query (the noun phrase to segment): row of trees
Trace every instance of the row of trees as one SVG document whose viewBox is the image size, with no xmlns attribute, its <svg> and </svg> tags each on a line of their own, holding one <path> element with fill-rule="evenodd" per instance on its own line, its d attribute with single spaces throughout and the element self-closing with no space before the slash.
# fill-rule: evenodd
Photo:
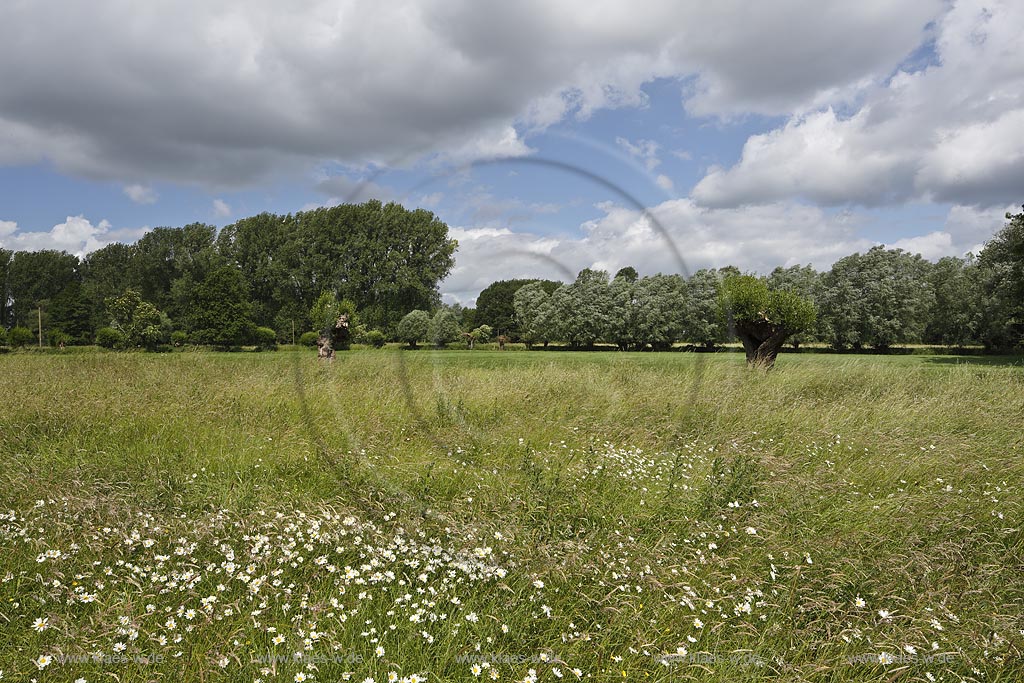
<svg viewBox="0 0 1024 683">
<path fill-rule="evenodd" d="M 132 245 L 114 243 L 80 258 L 58 251 L 14 252 L 0 249 L 0 329 L 26 328 L 37 335 L 40 321 L 50 343 L 93 343 L 100 329 L 116 329 L 108 302 L 132 291 L 164 320 L 156 329 L 175 329 L 198 343 L 225 345 L 257 342 L 260 328 L 272 329 L 279 339 L 290 339 L 292 332 L 313 329 L 312 306 L 323 291 L 355 303 L 368 326 L 391 330 L 405 313 L 414 308 L 435 308 L 441 303 L 437 285 L 452 269 L 456 241 L 449 239 L 447 226 L 428 211 L 371 201 L 280 216 L 267 213 L 245 219 L 221 229 L 198 223 L 179 228 L 156 228 Z"/>
<path fill-rule="evenodd" d="M 817 315 L 788 339 L 792 343 L 824 342 L 837 349 L 887 349 L 898 344 L 927 343 L 954 346 L 979 344 L 991 349 L 1010 349 L 1024 344 L 1024 213 L 1007 216 L 1008 223 L 977 256 L 941 258 L 936 264 L 899 249 L 876 248 L 840 259 L 828 271 L 819 272 L 809 266 L 779 267 L 762 279 L 769 292 L 788 292 L 813 303 Z M 681 341 L 710 347 L 730 339 L 737 330 L 721 309 L 723 282 L 741 272 L 735 267 L 699 270 L 687 279 L 677 275 L 658 275 L 640 278 L 634 268 L 623 268 L 613 278 L 603 271 L 583 270 L 572 284 L 516 280 L 496 282 L 482 292 L 471 324 L 487 323 L 530 345 L 561 341 L 577 347 L 601 342 L 612 343 L 623 349 L 664 348 Z"/>
<path fill-rule="evenodd" d="M 351 316 L 352 340 L 381 345 L 388 338 L 415 345 L 423 340 L 439 346 L 462 340 L 470 344 L 496 336 L 533 345 L 558 342 L 581 348 L 604 341 L 625 349 L 664 349 L 679 342 L 712 347 L 742 332 L 736 318 L 723 309 L 723 300 L 740 297 L 777 317 L 787 310 L 803 323 L 786 327 L 789 343 L 825 342 L 838 349 L 884 348 L 914 342 L 1007 349 L 1024 341 L 1024 214 L 1007 215 L 1008 223 L 976 257 L 943 259 L 935 263 L 901 250 L 879 247 L 841 259 L 823 273 L 808 266 L 780 267 L 762 278 L 741 279 L 738 268 L 703 269 L 686 278 L 678 275 L 639 276 L 635 268 L 624 268 L 614 275 L 587 268 L 571 284 L 544 280 L 503 280 L 481 291 L 475 309 L 440 304 L 438 284 L 452 268 L 455 242 L 447 238 L 447 227 L 429 212 L 373 201 L 283 216 L 260 214 L 217 231 L 211 226 L 193 224 L 180 229 L 158 228 L 133 245 L 112 244 L 81 259 L 61 252 L 0 252 L 0 326 L 8 342 L 20 344 L 36 337 L 40 316 L 50 342 L 143 346 L 177 340 L 222 346 L 289 340 L 294 333 L 318 329 L 341 310 Z M 795 300 L 811 302 L 816 313 L 809 318 L 794 307 Z M 738 283 L 733 297 L 723 289 L 730 279 Z"/>
</svg>

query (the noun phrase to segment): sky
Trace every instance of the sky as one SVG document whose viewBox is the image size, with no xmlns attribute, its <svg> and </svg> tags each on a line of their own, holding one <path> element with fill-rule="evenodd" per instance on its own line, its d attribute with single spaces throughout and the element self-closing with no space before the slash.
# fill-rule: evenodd
<svg viewBox="0 0 1024 683">
<path fill-rule="evenodd" d="M 853 2 L 778 0 L 774 2 L 396 0 L 386 3 L 351 0 L 179 0 L 63 2 L 6 1 L 0 5 L 0 246 L 10 249 L 61 249 L 82 255 L 115 241 L 132 242 L 153 227 L 203 222 L 221 227 L 258 212 L 287 213 L 371 198 L 429 209 L 445 221 L 459 243 L 454 270 L 440 286 L 446 300 L 468 304 L 493 280 L 515 277 L 571 278 L 579 269 L 633 266 L 643 275 L 733 265 L 755 273 L 806 262 L 824 270 L 840 257 L 881 244 L 936 258 L 977 252 L 1024 200 L 1024 2 L 862 0 Z"/>
</svg>

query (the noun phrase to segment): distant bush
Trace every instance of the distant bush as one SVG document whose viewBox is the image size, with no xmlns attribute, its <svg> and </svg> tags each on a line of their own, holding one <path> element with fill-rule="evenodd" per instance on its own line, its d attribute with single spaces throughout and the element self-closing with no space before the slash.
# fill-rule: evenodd
<svg viewBox="0 0 1024 683">
<path fill-rule="evenodd" d="M 175 331 L 170 334 L 170 340 L 173 346 L 178 347 L 185 345 L 188 341 L 188 335 L 183 331 Z"/>
<path fill-rule="evenodd" d="M 319 336 L 317 332 L 310 331 L 302 334 L 299 339 L 299 344 L 303 346 L 315 346 Z"/>
<path fill-rule="evenodd" d="M 117 330 L 110 327 L 99 328 L 96 334 L 96 344 L 104 348 L 112 349 L 117 348 L 122 348 L 126 341 L 124 335 Z"/>
<path fill-rule="evenodd" d="M 7 343 L 7 333 L 6 328 L 0 327 L 0 346 L 5 346 Z"/>
<path fill-rule="evenodd" d="M 271 328 L 265 327 L 256 327 L 254 333 L 254 340 L 258 348 L 266 350 L 276 350 L 277 346 L 277 336 L 276 331 Z"/>
<path fill-rule="evenodd" d="M 446 309 L 440 309 L 430 320 L 427 335 L 428 339 L 435 347 L 442 348 L 458 339 L 461 333 L 458 321 L 454 313 Z"/>
<path fill-rule="evenodd" d="M 22 347 L 30 344 L 34 340 L 35 336 L 30 329 L 23 327 L 12 327 L 7 334 L 8 340 L 8 344 L 13 347 Z"/>
<path fill-rule="evenodd" d="M 412 348 L 417 348 L 418 342 L 426 338 L 431 320 L 430 316 L 426 311 L 420 310 L 413 310 L 401 319 L 398 325 L 396 335 L 397 339 L 405 342 Z"/>
<path fill-rule="evenodd" d="M 48 339 L 50 346 L 54 347 L 58 347 L 62 345 L 69 345 L 74 341 L 71 335 L 59 330 L 49 332 Z"/>
<path fill-rule="evenodd" d="M 367 332 L 364 337 L 364 343 L 372 346 L 376 348 L 382 348 L 386 343 L 386 337 L 382 331 L 377 329 L 374 329 Z"/>
</svg>

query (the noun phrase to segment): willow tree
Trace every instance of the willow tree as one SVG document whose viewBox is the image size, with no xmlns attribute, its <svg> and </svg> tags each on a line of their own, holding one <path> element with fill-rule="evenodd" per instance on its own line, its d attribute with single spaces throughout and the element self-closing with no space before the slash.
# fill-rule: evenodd
<svg viewBox="0 0 1024 683">
<path fill-rule="evenodd" d="M 810 328 L 814 323 L 816 316 L 814 305 L 808 300 L 788 291 L 770 290 L 764 280 L 748 275 L 731 275 L 724 279 L 720 292 L 720 309 L 728 324 L 743 344 L 748 365 L 770 369 L 787 338 Z"/>
</svg>

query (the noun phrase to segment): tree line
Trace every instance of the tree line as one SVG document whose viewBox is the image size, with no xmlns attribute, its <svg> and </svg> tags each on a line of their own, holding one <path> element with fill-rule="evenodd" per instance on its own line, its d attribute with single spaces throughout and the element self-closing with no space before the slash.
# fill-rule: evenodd
<svg viewBox="0 0 1024 683">
<path fill-rule="evenodd" d="M 988 349 L 1012 349 L 1024 346 L 1024 212 L 1006 215 L 1007 225 L 975 256 L 942 258 L 935 264 L 915 254 L 880 246 L 839 259 L 829 270 L 820 273 L 810 266 L 778 267 L 758 280 L 765 284 L 764 302 L 775 292 L 788 292 L 812 304 L 815 313 L 787 337 L 793 347 L 817 341 L 839 350 L 871 348 L 882 352 L 896 345 L 922 343 L 958 347 L 981 345 Z M 666 349 L 681 341 L 710 348 L 736 337 L 736 322 L 723 307 L 724 283 L 742 274 L 738 268 L 700 269 L 688 277 L 660 274 L 641 278 L 632 266 L 610 276 L 608 272 L 586 269 L 571 283 L 506 279 L 492 284 L 479 295 L 476 309 L 461 312 L 467 327 L 486 324 L 530 345 L 558 342 L 581 348 L 604 342 L 625 350 Z"/>
<path fill-rule="evenodd" d="M 435 308 L 441 303 L 437 284 L 452 270 L 456 242 L 448 237 L 448 227 L 429 211 L 370 201 L 284 215 L 266 213 L 246 218 L 217 231 L 214 226 L 197 223 L 178 228 L 158 227 L 133 244 L 114 243 L 80 258 L 62 251 L 0 251 L 0 327 L 20 338 L 37 336 L 41 317 L 43 331 L 50 343 L 86 344 L 110 339 L 112 329 L 128 346 L 168 342 L 172 333 L 196 343 L 226 346 L 261 342 L 269 329 L 281 342 L 312 328 L 312 307 L 323 291 L 354 303 L 366 325 L 383 330 L 392 329 L 407 311 L 417 308 Z"/>
<path fill-rule="evenodd" d="M 305 335 L 304 343 L 315 342 L 317 325 L 344 310 L 353 320 L 353 341 L 381 345 L 387 340 L 443 346 L 459 340 L 471 344 L 493 337 L 545 346 L 553 342 L 580 349 L 604 342 L 625 350 L 667 349 L 680 342 L 710 348 L 736 337 L 737 321 L 723 305 L 731 278 L 759 318 L 754 324 L 763 326 L 767 309 L 802 320 L 786 336 L 789 344 L 825 343 L 837 349 L 886 349 L 911 342 L 1011 350 L 1024 342 L 1024 213 L 1007 215 L 1007 225 L 975 256 L 942 258 L 936 264 L 902 250 L 878 247 L 840 259 L 824 273 L 807 266 L 779 267 L 767 275 L 741 281 L 738 268 L 701 269 L 688 277 L 661 274 L 641 277 L 632 266 L 611 274 L 586 268 L 571 283 L 526 279 L 497 281 L 480 292 L 475 309 L 441 303 L 438 286 L 452 268 L 456 242 L 448 237 L 447 226 L 430 212 L 372 201 L 286 215 L 260 214 L 217 230 L 204 224 L 154 229 L 133 245 L 113 243 L 80 259 L 61 251 L 0 252 L 0 343 L 23 344 L 37 338 L 40 323 L 49 343 L 98 343 L 109 346 L 150 346 L 171 342 L 231 346 L 245 344 L 268 345 Z M 797 302 L 810 302 L 810 318 Z"/>
</svg>

